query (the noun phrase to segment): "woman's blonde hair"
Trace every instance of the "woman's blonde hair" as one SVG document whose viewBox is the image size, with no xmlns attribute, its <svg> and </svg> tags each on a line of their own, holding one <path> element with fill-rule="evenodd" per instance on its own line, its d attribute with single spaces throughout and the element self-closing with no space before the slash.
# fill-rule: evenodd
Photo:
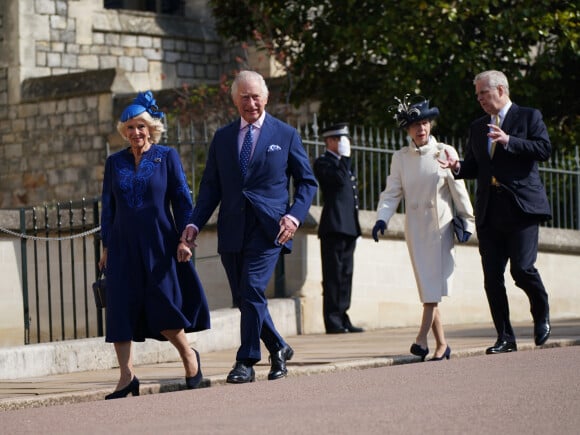
<svg viewBox="0 0 580 435">
<path fill-rule="evenodd" d="M 126 134 L 126 124 L 130 121 L 136 119 L 141 120 L 147 125 L 150 135 L 151 139 L 151 143 L 158 143 L 161 138 L 162 134 L 165 130 L 165 127 L 162 118 L 155 118 L 150 115 L 146 110 L 138 115 L 124 122 L 119 121 L 117 124 L 117 129 L 120 134 L 124 140 L 128 141 L 128 138 Z"/>
</svg>

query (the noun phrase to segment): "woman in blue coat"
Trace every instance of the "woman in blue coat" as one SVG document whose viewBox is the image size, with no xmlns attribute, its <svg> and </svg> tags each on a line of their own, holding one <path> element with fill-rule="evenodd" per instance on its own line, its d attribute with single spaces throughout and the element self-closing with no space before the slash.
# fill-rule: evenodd
<svg viewBox="0 0 580 435">
<path fill-rule="evenodd" d="M 109 156 L 106 161 L 103 185 L 101 229 L 103 252 L 99 265 L 100 269 L 106 268 L 107 284 L 106 341 L 114 343 L 120 370 L 120 378 L 115 391 L 105 397 L 111 399 L 139 394 L 139 381 L 134 372 L 132 361 L 132 341 L 143 341 L 147 338 L 170 341 L 176 348 L 184 364 L 187 388 L 196 388 L 202 380 L 199 353 L 189 346 L 186 333 L 208 329 L 210 325 L 208 307 L 204 291 L 191 261 L 191 249 L 179 241 L 179 236 L 191 217 L 193 206 L 189 187 L 176 149 L 156 144 L 164 130 L 163 113 L 159 112 L 151 91 L 140 94 L 122 113 L 117 129 L 130 146 Z"/>
</svg>

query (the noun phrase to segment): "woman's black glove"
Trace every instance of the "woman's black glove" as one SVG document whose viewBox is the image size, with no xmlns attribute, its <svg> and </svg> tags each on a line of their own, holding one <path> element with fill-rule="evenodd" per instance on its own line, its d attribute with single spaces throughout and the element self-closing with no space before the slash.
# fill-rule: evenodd
<svg viewBox="0 0 580 435">
<path fill-rule="evenodd" d="M 379 241 L 378 234 L 380 230 L 381 235 L 384 235 L 384 231 L 386 230 L 387 226 L 384 220 L 377 220 L 372 230 L 372 236 L 376 243 L 377 242 Z"/>
</svg>

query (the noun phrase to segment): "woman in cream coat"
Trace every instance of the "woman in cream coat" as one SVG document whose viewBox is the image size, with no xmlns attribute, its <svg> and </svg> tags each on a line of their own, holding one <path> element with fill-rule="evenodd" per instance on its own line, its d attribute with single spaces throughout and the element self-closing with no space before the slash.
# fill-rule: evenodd
<svg viewBox="0 0 580 435">
<path fill-rule="evenodd" d="M 455 180 L 450 170 L 441 168 L 437 160 L 445 157 L 445 151 L 457 157 L 457 153 L 453 147 L 439 142 L 430 134 L 433 120 L 440 114 L 437 107 L 430 108 L 427 99 L 410 105 L 405 97 L 405 101 L 399 101 L 395 117 L 400 127 L 406 129 L 410 140 L 409 146 L 404 147 L 393 155 L 390 174 L 387 178 L 385 190 L 381 193 L 377 209 L 377 221 L 373 229 L 373 239 L 378 242 L 378 232 L 384 233 L 401 200 L 405 199 L 405 230 L 406 240 L 423 308 L 422 322 L 416 340 L 410 351 L 424 360 L 429 352 L 427 335 L 432 329 L 436 343 L 436 349 L 431 360 L 438 361 L 450 357 L 451 350 L 446 341 L 438 306 L 442 298 L 450 293 L 454 266 L 454 253 L 453 208 L 464 223 L 465 231 L 462 242 L 466 242 L 475 228 L 472 205 L 463 180 Z"/>
</svg>

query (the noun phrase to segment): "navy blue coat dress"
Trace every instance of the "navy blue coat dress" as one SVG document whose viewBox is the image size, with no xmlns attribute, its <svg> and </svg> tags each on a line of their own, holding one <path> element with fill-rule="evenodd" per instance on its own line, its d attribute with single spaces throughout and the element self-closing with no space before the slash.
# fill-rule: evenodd
<svg viewBox="0 0 580 435">
<path fill-rule="evenodd" d="M 143 341 L 147 338 L 165 340 L 160 332 L 167 329 L 183 329 L 187 332 L 200 331 L 210 328 L 210 319 L 208 306 L 204 291 L 192 262 L 179 263 L 176 257 L 177 247 L 182 230 L 190 220 L 193 208 L 190 192 L 178 154 L 174 148 L 154 144 L 143 156 L 137 169 L 132 152 L 127 148 L 111 155 L 106 160 L 102 197 L 101 231 L 103 246 L 108 249 L 106 269 L 107 289 L 106 342 Z"/>
</svg>

